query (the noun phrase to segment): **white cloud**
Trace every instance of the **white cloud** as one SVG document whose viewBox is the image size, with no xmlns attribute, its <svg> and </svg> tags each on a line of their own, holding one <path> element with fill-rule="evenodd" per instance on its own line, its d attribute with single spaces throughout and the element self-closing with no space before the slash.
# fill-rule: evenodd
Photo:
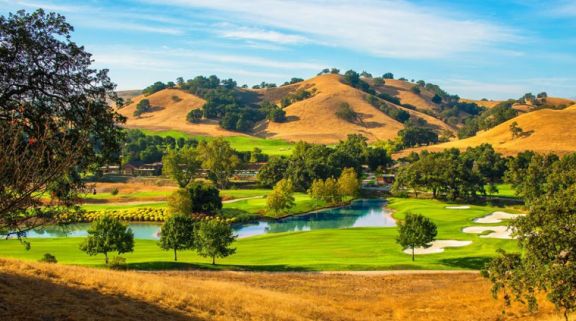
<svg viewBox="0 0 576 321">
<path fill-rule="evenodd" d="M 332 0 L 296 0 L 292 1 L 266 0 L 239 1 L 235 0 L 164 0 L 164 4 L 211 10 L 222 19 L 237 24 L 254 25 L 285 30 L 304 35 L 312 41 L 366 52 L 375 56 L 401 58 L 431 58 L 448 57 L 462 52 L 479 51 L 502 42 L 516 41 L 518 37 L 513 30 L 495 24 L 452 15 L 447 11 L 439 9 L 426 9 L 403 0 Z M 282 34 L 269 34 L 243 31 L 232 34 L 240 38 L 254 37 L 282 39 Z M 152 0 L 142 0 L 152 4 Z"/>
<path fill-rule="evenodd" d="M 307 38 L 299 35 L 282 33 L 281 32 L 252 28 L 244 27 L 228 24 L 218 24 L 219 29 L 216 33 L 225 38 L 242 40 L 261 41 L 282 44 L 293 44 L 304 43 L 308 41 Z"/>
</svg>

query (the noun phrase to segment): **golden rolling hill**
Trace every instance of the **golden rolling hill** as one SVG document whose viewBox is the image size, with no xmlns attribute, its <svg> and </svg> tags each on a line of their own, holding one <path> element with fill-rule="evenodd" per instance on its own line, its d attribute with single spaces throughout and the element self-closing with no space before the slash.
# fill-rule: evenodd
<svg viewBox="0 0 576 321">
<path fill-rule="evenodd" d="M 205 102 L 203 99 L 179 89 L 165 89 L 148 96 L 140 95 L 132 98 L 132 103 L 120 109 L 119 113 L 127 117 L 126 127 L 153 130 L 176 130 L 185 132 L 194 135 L 219 136 L 243 136 L 243 134 L 222 129 L 216 121 L 212 121 L 206 120 L 198 124 L 193 124 L 186 121 L 186 116 L 191 110 L 201 108 Z M 142 99 L 148 99 L 153 109 L 151 113 L 145 113 L 138 117 L 133 116 L 136 106 Z"/>
<path fill-rule="evenodd" d="M 413 149 L 417 151 L 420 150 L 439 151 L 449 148 L 454 148 L 463 149 L 480 145 L 484 143 L 489 143 L 498 151 L 507 155 L 514 155 L 522 151 L 531 150 L 542 153 L 547 153 L 551 152 L 559 154 L 566 154 L 576 151 L 576 110 L 576 105 L 561 110 L 543 109 L 519 115 L 517 117 L 486 131 L 478 133 L 476 136 L 464 139 L 441 144 Z M 518 126 L 523 129 L 524 133 L 521 137 L 513 138 L 510 127 L 513 122 L 517 122 Z M 407 154 L 410 150 L 401 154 Z"/>
<path fill-rule="evenodd" d="M 391 118 L 365 100 L 366 93 L 343 83 L 340 75 L 326 74 L 289 86 L 293 90 L 303 89 L 316 92 L 311 98 L 296 102 L 285 108 L 287 118 L 287 122 L 283 123 L 263 122 L 256 127 L 255 134 L 261 137 L 284 139 L 291 141 L 304 141 L 331 144 L 345 139 L 348 134 L 357 133 L 363 135 L 372 141 L 391 139 L 397 136 L 398 131 L 404 128 L 403 124 Z M 353 110 L 360 116 L 361 121 L 352 123 L 339 118 L 336 114 L 337 109 L 343 103 L 348 103 Z M 452 128 L 434 117 L 389 103 L 408 112 L 413 116 L 423 118 L 432 125 L 442 129 L 452 130 Z M 280 98 L 284 96 L 275 94 L 278 89 L 288 93 L 285 87 L 267 89 L 262 95 L 275 102 L 274 98 Z"/>
<path fill-rule="evenodd" d="M 259 137 L 282 139 L 290 141 L 302 141 L 331 144 L 346 139 L 347 135 L 355 133 L 364 135 L 371 141 L 391 139 L 397 136 L 398 131 L 405 127 L 401 124 L 370 104 L 365 99 L 366 93 L 343 83 L 340 75 L 327 74 L 319 76 L 299 83 L 275 88 L 261 89 L 239 89 L 239 97 L 247 103 L 256 104 L 266 101 L 277 103 L 286 96 L 299 90 L 314 91 L 314 95 L 304 100 L 296 102 L 285 108 L 288 121 L 284 123 L 276 123 L 263 121 L 256 125 L 253 134 Z M 246 134 L 224 130 L 213 120 L 205 120 L 198 124 L 192 124 L 186 121 L 186 115 L 193 109 L 201 108 L 206 101 L 180 89 L 165 89 L 148 96 L 140 95 L 131 98 L 132 103 L 118 110 L 127 118 L 126 127 L 154 130 L 177 130 L 196 135 L 219 136 L 242 136 Z M 407 111 L 411 116 L 422 118 L 437 129 L 453 131 L 455 130 L 443 122 L 429 115 L 392 104 L 388 104 Z M 359 115 L 361 120 L 353 123 L 340 119 L 336 114 L 337 108 L 343 103 L 347 103 Z M 138 117 L 133 116 L 137 104 L 144 98 L 149 100 L 153 110 Z M 402 81 L 386 80 L 390 84 L 382 87 L 391 91 L 407 92 L 402 88 L 411 88 L 411 84 Z M 426 100 L 422 99 L 424 105 Z"/>
</svg>

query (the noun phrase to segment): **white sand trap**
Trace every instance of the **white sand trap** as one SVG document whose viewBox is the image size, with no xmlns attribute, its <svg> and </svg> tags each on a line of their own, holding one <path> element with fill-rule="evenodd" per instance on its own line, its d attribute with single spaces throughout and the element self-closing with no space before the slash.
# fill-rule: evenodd
<svg viewBox="0 0 576 321">
<path fill-rule="evenodd" d="M 470 206 L 466 205 L 462 205 L 464 206 L 447 206 L 444 208 L 449 209 L 470 209 Z"/>
<path fill-rule="evenodd" d="M 470 245 L 473 241 L 468 241 L 446 240 L 437 240 L 432 242 L 432 246 L 428 248 L 415 248 L 414 253 L 418 255 L 425 254 L 431 254 L 440 253 L 444 252 L 444 248 L 449 247 L 461 247 Z M 412 254 L 412 249 L 407 249 L 403 252 L 407 254 Z"/>
<path fill-rule="evenodd" d="M 484 217 L 475 219 L 474 222 L 479 223 L 486 224 L 497 223 L 501 223 L 503 219 L 504 220 L 512 220 L 517 218 L 521 216 L 525 216 L 527 214 L 513 214 L 505 212 L 499 211 L 497 211 Z"/>
<path fill-rule="evenodd" d="M 470 226 L 472 227 L 467 227 L 462 230 L 463 233 L 478 234 L 484 233 L 487 231 L 491 231 L 493 232 L 479 237 L 483 238 L 487 238 L 508 239 L 512 239 L 512 230 L 505 226 Z"/>
</svg>

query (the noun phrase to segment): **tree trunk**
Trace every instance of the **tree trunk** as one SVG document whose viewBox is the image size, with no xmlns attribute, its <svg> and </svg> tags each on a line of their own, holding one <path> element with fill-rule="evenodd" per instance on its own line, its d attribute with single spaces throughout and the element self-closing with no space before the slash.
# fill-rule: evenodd
<svg viewBox="0 0 576 321">
<path fill-rule="evenodd" d="M 174 261 L 177 261 L 177 251 L 175 247 L 174 250 Z"/>
<path fill-rule="evenodd" d="M 215 265 L 215 256 L 212 256 L 212 265 Z"/>
<path fill-rule="evenodd" d="M 104 252 L 105 258 L 105 264 L 108 265 L 109 261 L 108 257 L 107 252 Z"/>
<path fill-rule="evenodd" d="M 412 261 L 416 260 L 415 259 L 415 251 L 413 246 L 412 248 Z"/>
</svg>

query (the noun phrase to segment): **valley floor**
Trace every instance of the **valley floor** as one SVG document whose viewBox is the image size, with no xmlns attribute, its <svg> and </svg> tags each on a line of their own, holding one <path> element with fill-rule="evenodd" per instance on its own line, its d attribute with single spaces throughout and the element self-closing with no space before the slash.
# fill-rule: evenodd
<svg viewBox="0 0 576 321">
<path fill-rule="evenodd" d="M 31 263 L 0 258 L 0 319 L 13 321 L 28 320 L 134 320 L 142 321 L 163 320 L 389 320 L 439 321 L 462 320 L 562 320 L 549 304 L 543 303 L 538 314 L 530 315 L 524 306 L 514 306 L 504 311 L 503 302 L 490 298 L 489 282 L 476 273 L 432 273 L 372 275 L 305 273 L 215 272 L 201 271 L 179 272 L 122 272 L 54 264 Z"/>
</svg>

